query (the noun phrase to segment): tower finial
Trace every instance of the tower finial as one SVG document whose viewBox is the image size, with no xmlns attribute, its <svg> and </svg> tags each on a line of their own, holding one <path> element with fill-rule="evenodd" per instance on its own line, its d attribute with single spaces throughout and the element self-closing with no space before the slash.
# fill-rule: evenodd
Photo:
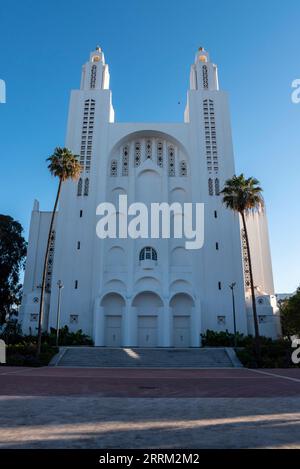
<svg viewBox="0 0 300 469">
<path fill-rule="evenodd" d="M 95 50 L 101 52 L 101 47 L 98 45 L 97 44 Z"/>
</svg>

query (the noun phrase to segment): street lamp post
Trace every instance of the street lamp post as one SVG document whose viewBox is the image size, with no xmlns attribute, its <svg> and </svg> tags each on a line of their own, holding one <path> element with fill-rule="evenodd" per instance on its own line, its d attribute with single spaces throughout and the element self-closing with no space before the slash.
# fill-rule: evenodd
<svg viewBox="0 0 300 469">
<path fill-rule="evenodd" d="M 236 282 L 234 282 L 230 284 L 229 287 L 231 289 L 232 297 L 232 304 L 233 314 L 234 332 L 234 347 L 238 346 L 237 345 L 236 326 L 236 315 L 235 304 L 234 287 L 236 286 Z"/>
<path fill-rule="evenodd" d="M 58 346 L 59 336 L 60 317 L 61 296 L 61 291 L 64 286 L 62 281 L 60 280 L 59 279 L 57 283 L 58 289 L 58 298 L 57 309 L 57 313 L 56 332 L 56 346 Z"/>
</svg>

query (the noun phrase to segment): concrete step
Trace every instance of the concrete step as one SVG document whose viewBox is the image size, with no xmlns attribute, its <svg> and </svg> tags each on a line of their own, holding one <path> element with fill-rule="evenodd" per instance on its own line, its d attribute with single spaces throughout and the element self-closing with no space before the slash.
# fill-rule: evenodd
<svg viewBox="0 0 300 469">
<path fill-rule="evenodd" d="M 124 368 L 217 368 L 240 367 L 241 365 L 235 354 L 234 350 L 229 348 L 201 348 L 197 349 L 151 348 L 118 348 L 96 347 L 60 347 L 60 351 L 51 362 L 49 366 L 76 367 Z"/>
</svg>

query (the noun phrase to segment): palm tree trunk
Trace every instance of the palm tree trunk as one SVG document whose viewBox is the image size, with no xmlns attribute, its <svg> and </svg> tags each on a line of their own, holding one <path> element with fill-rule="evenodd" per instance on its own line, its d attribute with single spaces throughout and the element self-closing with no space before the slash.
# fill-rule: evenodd
<svg viewBox="0 0 300 469">
<path fill-rule="evenodd" d="M 252 265 L 250 249 L 249 241 L 246 223 L 245 216 L 244 212 L 241 212 L 242 219 L 247 251 L 248 261 L 249 266 L 250 282 L 251 294 L 253 314 L 254 325 L 255 337 L 255 349 L 257 364 L 260 365 L 261 352 L 260 345 L 259 327 L 258 322 L 255 294 Z"/>
<path fill-rule="evenodd" d="M 39 315 L 38 329 L 37 352 L 38 357 L 41 351 L 42 328 L 44 309 L 44 301 L 46 282 L 47 271 L 48 265 L 49 251 L 55 215 L 60 195 L 62 183 L 62 180 L 60 179 L 59 183 L 55 202 L 51 218 L 47 243 L 44 261 L 42 281 L 41 290 L 40 300 Z"/>
</svg>

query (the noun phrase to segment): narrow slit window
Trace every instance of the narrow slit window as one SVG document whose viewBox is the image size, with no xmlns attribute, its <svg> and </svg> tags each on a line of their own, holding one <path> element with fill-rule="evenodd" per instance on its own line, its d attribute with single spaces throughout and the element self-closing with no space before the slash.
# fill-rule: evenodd
<svg viewBox="0 0 300 469">
<path fill-rule="evenodd" d="M 81 196 L 82 194 L 82 178 L 79 178 L 77 186 L 77 196 Z"/>
</svg>

